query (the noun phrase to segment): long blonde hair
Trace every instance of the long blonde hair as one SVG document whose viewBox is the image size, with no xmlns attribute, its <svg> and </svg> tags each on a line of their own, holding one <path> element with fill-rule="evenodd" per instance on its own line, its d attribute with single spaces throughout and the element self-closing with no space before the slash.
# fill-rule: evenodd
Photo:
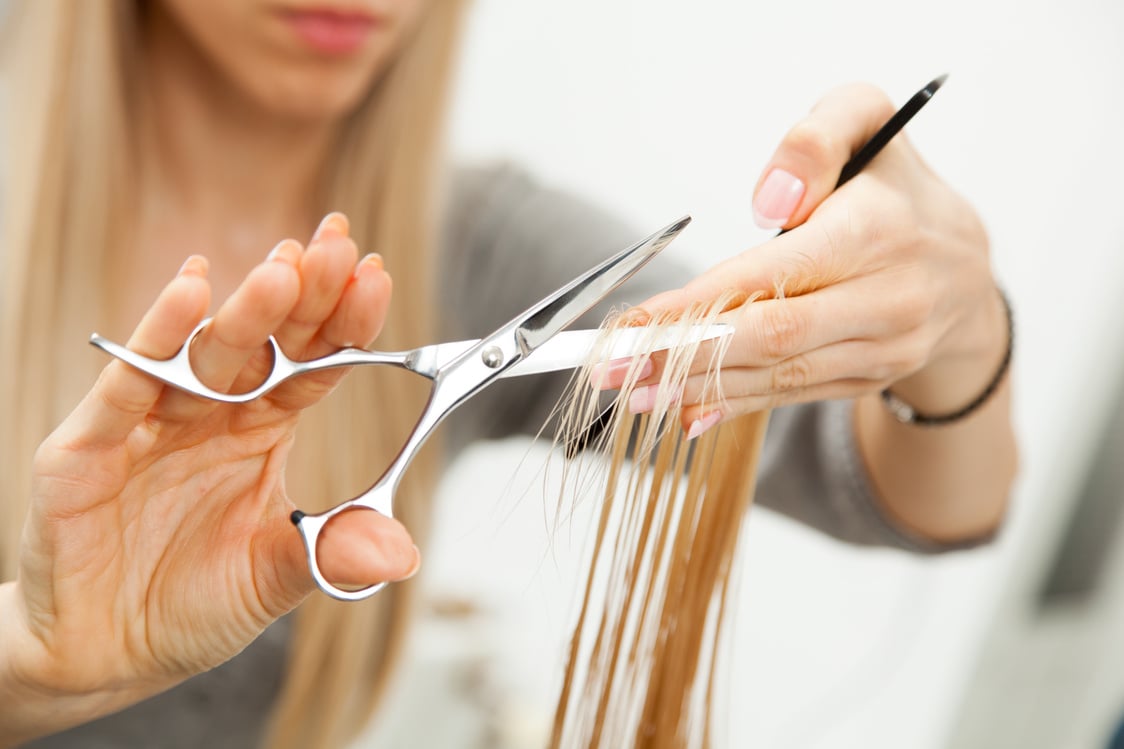
<svg viewBox="0 0 1124 749">
<path fill-rule="evenodd" d="M 680 396 L 701 344 L 694 342 L 664 352 L 653 412 L 633 417 L 626 405 L 642 371 L 636 358 L 615 401 L 614 417 L 593 448 L 607 455 L 601 466 L 607 479 L 594 492 L 600 503 L 585 588 L 572 636 L 550 743 L 551 748 L 642 747 L 649 749 L 684 749 L 714 746 L 713 709 L 725 642 L 724 624 L 728 614 L 741 533 L 750 508 L 768 411 L 740 416 L 690 443 L 680 428 Z M 736 317 L 747 302 L 745 293 L 729 291 L 712 301 L 644 320 L 630 314 L 610 319 L 603 329 L 608 332 L 643 321 L 653 330 L 687 330 L 690 324 L 711 324 L 725 311 Z M 579 372 L 560 405 L 559 441 L 568 445 L 584 431 L 600 409 L 594 366 L 588 365 Z M 719 344 L 712 357 L 703 397 L 704 411 L 723 408 L 718 367 L 725 348 Z M 583 463 L 568 467 L 565 483 L 582 485 Z M 595 351 L 591 363 L 603 358 Z"/>
<path fill-rule="evenodd" d="M 132 93 L 139 71 L 138 15 L 141 3 L 116 0 L 26 0 L 14 6 L 0 49 L 5 98 L 2 209 L 0 307 L 0 471 L 4 489 L 0 505 L 0 580 L 15 576 L 19 534 L 27 508 L 31 459 L 36 446 L 88 388 L 101 361 L 85 351 L 84 341 L 104 312 L 101 299 L 123 279 L 112 249 L 130 241 L 131 188 L 135 167 L 129 127 Z M 319 208 L 344 210 L 351 218 L 352 234 L 361 248 L 380 252 L 394 273 L 397 303 L 380 338 L 380 347 L 398 349 L 433 339 L 435 299 L 432 254 L 435 235 L 433 204 L 447 85 L 463 8 L 463 0 L 433 0 L 411 38 L 347 122 Z M 364 604 L 342 604 L 314 595 L 297 612 L 286 676 L 267 743 L 276 747 L 332 747 L 346 742 L 368 718 L 378 701 L 404 635 L 412 586 L 399 584 Z M 386 384 L 381 373 L 349 378 L 329 400 L 307 415 L 293 456 L 290 490 L 302 509 L 316 511 L 371 484 L 393 455 L 421 409 L 417 398 L 398 397 L 403 381 Z M 415 535 L 425 530 L 433 471 L 424 466 L 436 457 L 432 445 L 400 489 L 398 508 Z"/>
</svg>

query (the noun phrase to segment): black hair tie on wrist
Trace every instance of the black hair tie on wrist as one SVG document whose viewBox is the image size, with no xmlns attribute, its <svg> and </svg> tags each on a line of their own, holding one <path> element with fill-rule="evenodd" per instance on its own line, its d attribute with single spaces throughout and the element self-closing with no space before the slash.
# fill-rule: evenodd
<svg viewBox="0 0 1124 749">
<path fill-rule="evenodd" d="M 882 400 L 894 418 L 901 423 L 925 426 L 939 426 L 959 421 L 973 413 L 989 400 L 1001 383 L 1009 369 L 1012 358 L 1014 341 L 1014 322 L 1012 308 L 1006 295 L 999 289 L 999 294 L 1006 314 L 1008 334 L 1007 348 L 1000 366 L 991 380 L 979 395 L 964 407 L 954 412 L 940 415 L 928 415 L 920 413 L 907 403 L 891 392 L 889 388 L 880 392 Z"/>
</svg>

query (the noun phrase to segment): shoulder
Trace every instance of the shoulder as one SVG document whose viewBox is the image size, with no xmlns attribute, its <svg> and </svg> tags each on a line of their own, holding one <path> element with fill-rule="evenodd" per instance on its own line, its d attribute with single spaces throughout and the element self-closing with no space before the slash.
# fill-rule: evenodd
<svg viewBox="0 0 1124 749">
<path fill-rule="evenodd" d="M 489 161 L 461 162 L 452 167 L 447 177 L 446 218 L 454 221 L 458 218 L 464 219 L 498 200 L 519 195 L 538 188 L 538 184 L 527 171 L 510 161 Z"/>
<path fill-rule="evenodd" d="M 448 251 L 479 250 L 533 238 L 533 246 L 549 252 L 570 243 L 593 240 L 612 248 L 635 237 L 625 223 L 574 191 L 553 185 L 509 161 L 462 163 L 452 169 L 447 179 L 442 212 L 443 245 Z M 591 247 L 587 252 L 597 253 L 607 248 Z"/>
<path fill-rule="evenodd" d="M 635 241 L 638 235 L 628 225 L 575 192 L 550 185 L 517 166 L 503 162 L 499 163 L 460 165 L 447 176 L 443 206 L 438 271 L 442 288 L 442 301 L 460 320 L 484 326 L 501 323 L 593 264 Z"/>
<path fill-rule="evenodd" d="M 492 243 L 522 199 L 542 188 L 527 172 L 508 162 L 461 164 L 452 169 L 446 179 L 441 204 L 441 249 L 444 255 L 463 253 L 466 248 L 477 248 Z"/>
</svg>

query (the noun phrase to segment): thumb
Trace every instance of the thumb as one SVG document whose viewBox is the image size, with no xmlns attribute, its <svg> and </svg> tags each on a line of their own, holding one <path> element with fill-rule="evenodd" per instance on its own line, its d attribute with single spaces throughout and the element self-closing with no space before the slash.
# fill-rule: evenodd
<svg viewBox="0 0 1124 749">
<path fill-rule="evenodd" d="M 397 520 L 372 510 L 356 509 L 334 516 L 324 527 L 317 540 L 317 558 L 322 572 L 329 581 L 337 585 L 363 587 L 383 582 L 401 581 L 413 576 L 421 566 L 420 552 L 405 527 Z M 276 525 L 262 549 L 264 556 L 261 570 L 271 570 L 270 579 L 275 585 L 278 608 L 285 612 L 294 606 L 313 589 L 314 585 L 305 548 L 299 533 L 287 517 Z"/>
<path fill-rule="evenodd" d="M 364 586 L 386 581 L 400 581 L 411 577 L 420 568 L 420 552 L 405 527 L 396 519 L 368 509 L 354 509 L 340 514 L 328 521 L 318 539 L 317 552 L 321 570 L 326 578 L 335 584 Z"/>
<path fill-rule="evenodd" d="M 851 84 L 833 90 L 817 103 L 810 113 L 788 132 L 763 171 L 754 191 L 753 210 L 755 221 L 762 228 L 792 228 L 805 222 L 813 211 L 834 189 L 844 165 L 894 113 L 893 103 L 880 89 L 868 84 Z"/>
</svg>

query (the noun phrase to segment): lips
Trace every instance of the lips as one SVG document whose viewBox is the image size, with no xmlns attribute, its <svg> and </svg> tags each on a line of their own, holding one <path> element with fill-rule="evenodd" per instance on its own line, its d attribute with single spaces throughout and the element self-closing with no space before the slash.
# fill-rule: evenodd
<svg viewBox="0 0 1124 749">
<path fill-rule="evenodd" d="M 367 42 L 380 20 L 372 15 L 360 12 L 342 11 L 327 9 L 291 9 L 283 12 L 282 16 L 298 38 L 314 51 L 327 55 L 347 55 L 357 51 Z"/>
</svg>

